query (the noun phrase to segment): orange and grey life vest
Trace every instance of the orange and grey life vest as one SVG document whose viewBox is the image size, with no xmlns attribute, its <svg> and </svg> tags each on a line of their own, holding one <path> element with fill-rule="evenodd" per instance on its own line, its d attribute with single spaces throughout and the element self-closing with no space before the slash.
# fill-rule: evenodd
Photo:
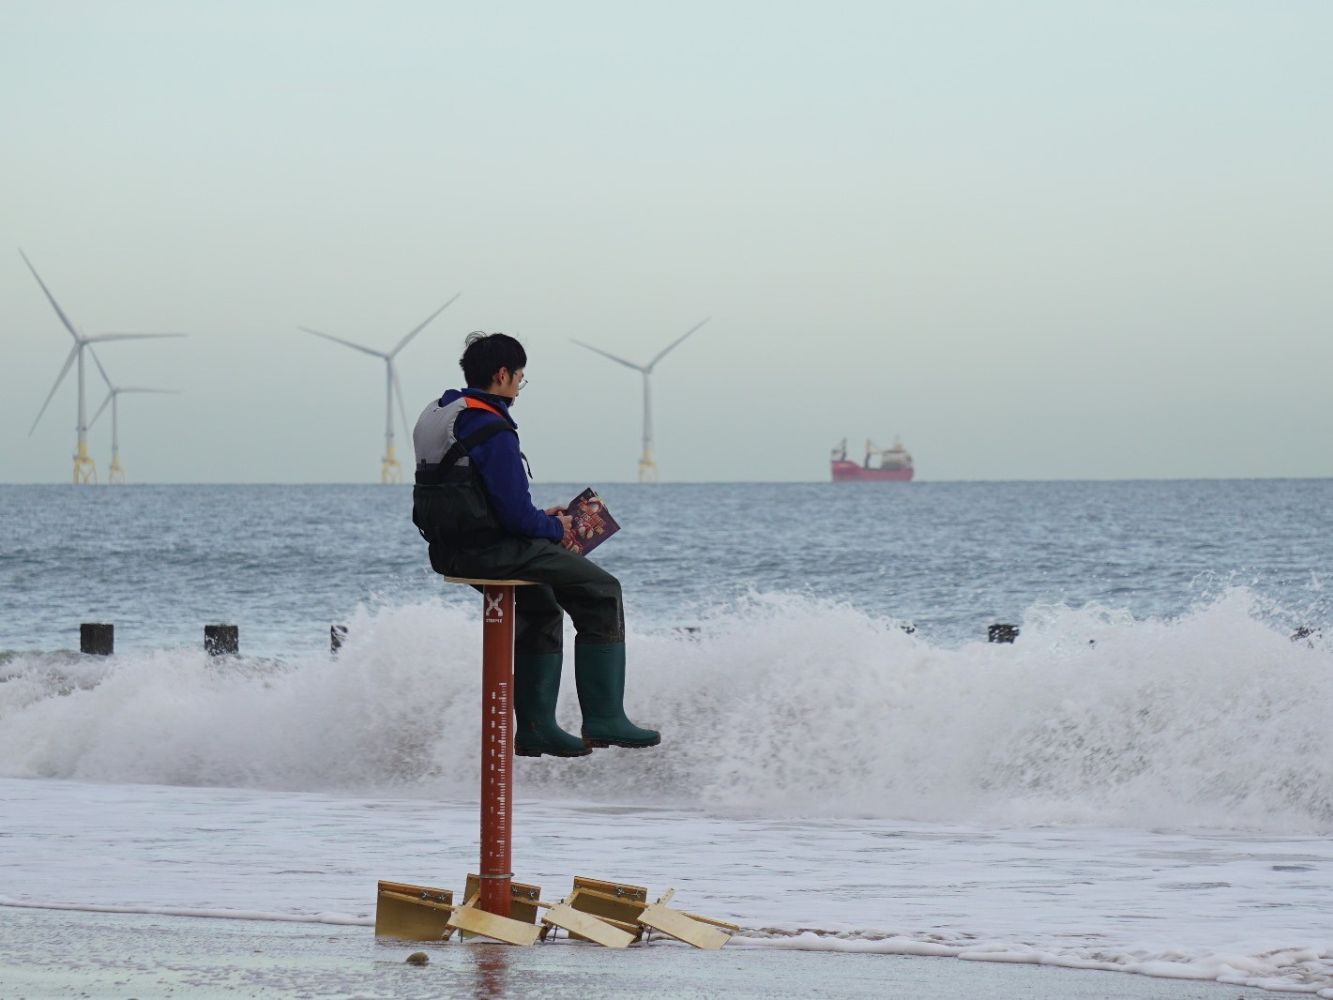
<svg viewBox="0 0 1333 1000">
<path fill-rule="evenodd" d="M 501 433 L 516 433 L 514 427 L 495 406 L 475 397 L 463 395 L 444 405 L 435 400 L 424 409 L 413 430 L 413 442 L 416 459 L 416 484 L 421 485 L 436 485 L 445 480 L 454 468 L 470 468 L 471 463 L 468 450 Z M 466 410 L 480 409 L 498 416 L 500 421 L 488 421 L 466 438 L 460 440 L 456 431 L 457 421 Z"/>
<path fill-rule="evenodd" d="M 513 426 L 495 406 L 465 394 L 443 405 L 434 400 L 422 413 L 413 431 L 413 444 L 417 461 L 413 499 L 413 522 L 431 547 L 432 564 L 439 572 L 445 572 L 437 563 L 446 551 L 478 548 L 493 544 L 506 535 L 496 518 L 480 476 L 468 456 L 468 450 L 501 433 L 516 433 Z M 457 419 L 469 409 L 483 409 L 502 419 L 487 422 L 461 440 L 456 433 Z"/>
</svg>

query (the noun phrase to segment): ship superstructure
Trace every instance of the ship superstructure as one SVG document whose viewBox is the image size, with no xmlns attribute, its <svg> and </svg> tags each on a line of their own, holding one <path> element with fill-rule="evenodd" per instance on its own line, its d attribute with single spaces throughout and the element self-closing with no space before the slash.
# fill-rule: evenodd
<svg viewBox="0 0 1333 1000">
<path fill-rule="evenodd" d="M 877 448 L 872 441 L 867 438 L 864 461 L 859 465 L 847 458 L 847 442 L 845 437 L 837 448 L 833 448 L 831 456 L 831 475 L 833 481 L 911 481 L 914 475 L 913 458 L 896 436 L 893 446 L 885 449 Z"/>
</svg>

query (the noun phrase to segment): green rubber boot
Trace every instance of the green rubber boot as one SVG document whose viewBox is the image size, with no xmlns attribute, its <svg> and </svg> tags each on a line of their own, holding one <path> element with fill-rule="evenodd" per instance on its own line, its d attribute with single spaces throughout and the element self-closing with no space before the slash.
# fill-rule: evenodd
<svg viewBox="0 0 1333 1000">
<path fill-rule="evenodd" d="M 625 647 L 623 643 L 610 644 L 576 644 L 575 657 L 577 691 L 583 715 L 582 732 L 584 746 L 593 747 L 609 747 L 644 748 L 658 745 L 661 741 L 660 732 L 635 726 L 626 716 L 623 706 L 625 679 Z"/>
<path fill-rule="evenodd" d="M 555 718 L 562 664 L 562 653 L 557 652 L 536 654 L 517 653 L 514 658 L 514 707 L 516 718 L 514 753 L 520 756 L 539 756 L 543 754 L 559 757 L 575 757 L 587 755 L 591 752 L 580 739 L 562 730 Z"/>
</svg>

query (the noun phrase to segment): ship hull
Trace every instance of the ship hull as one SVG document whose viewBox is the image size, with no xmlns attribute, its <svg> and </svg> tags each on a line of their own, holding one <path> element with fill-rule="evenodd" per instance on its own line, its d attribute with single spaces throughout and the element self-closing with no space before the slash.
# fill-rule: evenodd
<svg viewBox="0 0 1333 1000">
<path fill-rule="evenodd" d="M 867 469 L 853 462 L 847 461 L 832 461 L 831 466 L 831 473 L 833 482 L 860 481 L 891 481 L 904 482 L 913 480 L 914 467 L 908 466 L 892 469 Z"/>
</svg>

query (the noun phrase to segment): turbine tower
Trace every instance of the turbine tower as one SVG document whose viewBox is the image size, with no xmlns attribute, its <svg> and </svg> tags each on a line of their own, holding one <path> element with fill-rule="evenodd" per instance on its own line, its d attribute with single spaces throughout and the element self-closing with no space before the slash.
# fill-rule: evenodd
<svg viewBox="0 0 1333 1000">
<path fill-rule="evenodd" d="M 29 432 L 31 436 L 55 393 L 77 360 L 78 380 L 77 449 L 73 459 L 73 484 L 87 484 L 96 481 L 95 463 L 87 451 L 87 434 L 84 351 L 96 343 L 120 340 L 177 337 L 184 337 L 185 333 L 111 333 L 87 336 L 80 333 L 61 308 L 26 256 L 20 248 L 20 254 L 58 316 L 75 341 L 55 382 L 40 410 Z"/>
<path fill-rule="evenodd" d="M 306 327 L 298 327 L 303 331 L 383 359 L 386 365 L 385 451 L 382 461 L 381 483 L 398 483 L 402 481 L 401 466 L 395 456 L 393 418 L 393 401 L 396 394 L 405 430 L 410 436 L 411 426 L 408 422 L 401 388 L 394 362 L 395 356 L 438 315 L 459 297 L 457 293 L 399 341 L 393 349 L 386 353 Z"/>
<path fill-rule="evenodd" d="M 112 458 L 108 473 L 108 484 L 123 484 L 125 480 L 124 472 L 119 462 L 118 435 L 118 398 L 121 393 L 175 394 L 175 390 L 137 387 L 120 387 L 113 384 L 95 352 L 90 347 L 90 352 L 97 367 L 109 389 L 108 395 L 89 422 L 90 429 L 110 404 L 111 408 L 112 424 Z"/>
<path fill-rule="evenodd" d="M 653 438 L 651 404 L 651 384 L 650 377 L 655 365 L 677 346 L 708 322 L 710 318 L 705 318 L 662 350 L 647 365 L 639 365 L 621 358 L 601 349 L 573 338 L 573 342 L 620 364 L 638 371 L 643 375 L 643 417 L 642 452 L 638 468 L 638 482 L 657 482 L 657 469 L 653 456 Z"/>
</svg>

